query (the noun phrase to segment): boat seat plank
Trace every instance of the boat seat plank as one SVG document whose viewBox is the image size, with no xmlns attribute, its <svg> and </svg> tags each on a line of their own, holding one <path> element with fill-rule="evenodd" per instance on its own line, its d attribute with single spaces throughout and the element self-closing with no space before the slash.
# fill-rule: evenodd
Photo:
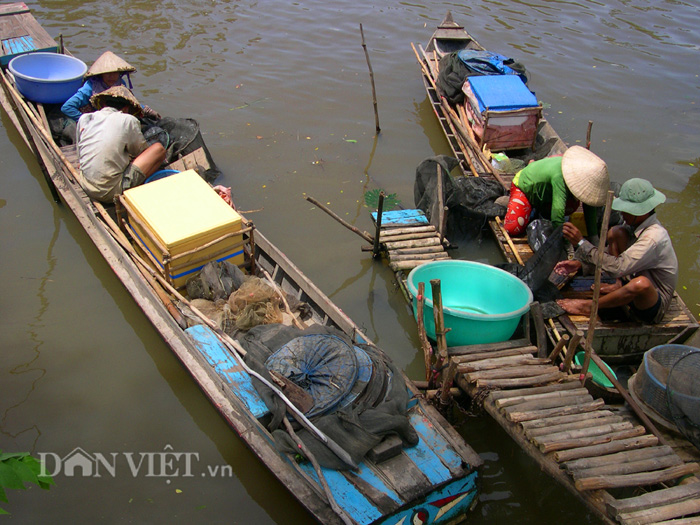
<svg viewBox="0 0 700 525">
<path fill-rule="evenodd" d="M 2 40 L 2 47 L 0 57 L 0 64 L 5 67 L 14 56 L 29 51 L 49 51 L 56 52 L 59 48 L 55 41 L 39 24 L 34 18 L 24 2 L 0 6 L 0 40 Z"/>
<path fill-rule="evenodd" d="M 411 501 L 421 496 L 429 491 L 432 485 L 426 476 L 414 462 L 411 458 L 407 458 L 406 453 L 409 449 L 404 449 L 401 454 L 388 459 L 380 464 L 376 465 L 377 470 L 383 478 L 387 480 L 403 500 L 407 501 Z"/>
<path fill-rule="evenodd" d="M 405 503 L 394 490 L 389 487 L 365 461 L 359 464 L 357 471 L 343 471 L 344 475 L 350 482 L 359 487 L 362 493 L 366 494 L 369 499 L 381 510 L 385 513 L 389 513 Z"/>
<path fill-rule="evenodd" d="M 429 222 L 426 216 L 421 210 L 413 209 L 408 209 L 406 210 L 397 210 L 383 211 L 382 216 L 382 227 L 384 228 L 406 226 L 414 225 L 427 226 Z M 372 217 L 376 223 L 377 212 L 372 212 Z"/>
<path fill-rule="evenodd" d="M 371 502 L 344 476 L 342 472 L 332 469 L 322 468 L 322 473 L 338 505 L 356 521 L 361 524 L 368 524 L 380 518 L 382 514 L 376 506 Z M 318 476 L 310 462 L 304 461 L 299 466 L 306 474 L 318 483 L 319 481 Z"/>
<path fill-rule="evenodd" d="M 244 402 L 255 417 L 259 419 L 270 412 L 253 385 L 249 375 L 245 371 L 241 365 L 237 363 L 212 330 L 204 325 L 196 325 L 185 330 L 193 340 L 197 349 L 215 369 L 218 375 L 228 384 L 235 395 Z"/>
</svg>

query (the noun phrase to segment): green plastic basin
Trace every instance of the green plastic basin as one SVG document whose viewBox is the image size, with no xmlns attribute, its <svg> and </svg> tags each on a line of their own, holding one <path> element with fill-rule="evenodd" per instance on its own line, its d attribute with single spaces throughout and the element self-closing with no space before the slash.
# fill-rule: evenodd
<svg viewBox="0 0 700 525">
<path fill-rule="evenodd" d="M 407 282 L 409 291 L 412 296 L 414 315 L 417 319 L 417 289 L 420 282 L 425 282 L 424 321 L 427 335 L 435 341 L 435 329 L 431 280 L 437 279 L 441 281 L 442 300 L 445 326 L 451 329 L 446 335 L 447 346 L 456 346 L 500 342 L 510 339 L 515 331 L 522 316 L 528 312 L 533 298 L 531 291 L 525 283 L 511 274 L 493 266 L 471 261 L 448 260 L 428 263 L 417 267 L 410 272 Z"/>
</svg>

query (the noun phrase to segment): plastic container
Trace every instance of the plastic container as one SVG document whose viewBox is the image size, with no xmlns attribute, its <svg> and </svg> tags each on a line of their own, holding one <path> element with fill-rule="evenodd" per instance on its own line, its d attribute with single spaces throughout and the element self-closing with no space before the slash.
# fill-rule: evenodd
<svg viewBox="0 0 700 525">
<path fill-rule="evenodd" d="M 429 337 L 435 340 L 435 330 L 431 280 L 440 279 L 445 326 L 451 329 L 446 335 L 448 346 L 458 346 L 476 344 L 502 342 L 511 338 L 522 316 L 528 312 L 533 298 L 532 293 L 525 283 L 511 274 L 493 266 L 472 261 L 448 260 L 428 263 L 414 268 L 408 276 L 408 288 L 413 298 L 414 315 L 417 319 L 417 288 L 420 281 L 425 283 L 424 323 Z"/>
<path fill-rule="evenodd" d="M 15 79 L 16 85 L 21 94 L 31 101 L 47 104 L 62 104 L 78 91 L 83 83 L 83 78 L 87 70 L 87 64 L 72 56 L 55 53 L 36 52 L 17 56 L 10 61 L 8 66 Z"/>
<path fill-rule="evenodd" d="M 167 177 L 174 174 L 181 173 L 177 170 L 166 169 L 160 170 L 155 172 L 145 180 L 144 184 L 156 181 Z"/>
<path fill-rule="evenodd" d="M 614 388 L 613 384 L 598 366 L 591 360 L 589 364 L 588 372 L 591 374 L 593 382 L 606 388 Z M 585 358 L 585 352 L 577 352 L 574 357 L 574 363 L 579 366 L 582 366 Z M 605 365 L 610 373 L 611 372 L 614 377 L 617 377 L 613 370 L 606 364 Z"/>
</svg>

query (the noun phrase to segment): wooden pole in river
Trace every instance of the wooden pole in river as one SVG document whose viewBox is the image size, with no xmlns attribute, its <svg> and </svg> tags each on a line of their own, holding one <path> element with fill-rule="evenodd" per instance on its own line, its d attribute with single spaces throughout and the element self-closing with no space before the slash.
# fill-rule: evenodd
<svg viewBox="0 0 700 525">
<path fill-rule="evenodd" d="M 363 28 L 362 24 L 360 24 L 360 30 L 362 38 L 362 46 L 365 53 L 366 58 L 369 70 L 370 77 L 372 89 L 373 99 L 374 112 L 375 116 L 375 123 L 376 133 L 379 134 L 381 130 L 380 128 L 379 121 L 377 103 L 376 93 L 373 70 L 371 65 L 369 56 L 365 42 Z"/>
<path fill-rule="evenodd" d="M 380 191 L 378 201 L 375 235 L 373 249 L 373 258 L 377 258 L 379 256 L 380 240 L 380 233 L 382 220 L 383 206 L 385 196 L 384 191 Z"/>
<path fill-rule="evenodd" d="M 305 195 L 304 198 L 308 201 L 315 205 L 328 214 L 341 224 L 347 228 L 354 232 L 360 236 L 368 242 L 373 244 L 374 240 L 370 234 L 364 231 L 362 231 L 348 223 L 341 218 L 339 216 L 312 197 Z"/>
<path fill-rule="evenodd" d="M 441 284 L 439 278 L 430 280 L 432 292 L 434 321 L 435 327 L 435 337 L 437 344 L 437 360 L 435 370 L 439 372 L 449 358 L 448 353 L 446 339 L 446 334 L 450 329 L 444 327 L 444 315 L 442 303 Z"/>
</svg>

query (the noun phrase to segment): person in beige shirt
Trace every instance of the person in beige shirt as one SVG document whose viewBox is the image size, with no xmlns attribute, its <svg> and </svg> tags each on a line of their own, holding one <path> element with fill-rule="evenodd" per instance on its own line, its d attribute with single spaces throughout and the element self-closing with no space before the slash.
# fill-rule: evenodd
<svg viewBox="0 0 700 525">
<path fill-rule="evenodd" d="M 655 213 L 656 206 L 664 202 L 666 197 L 644 179 L 632 178 L 622 185 L 619 197 L 613 200 L 612 209 L 620 211 L 626 224 L 610 228 L 607 239 L 607 251 L 603 256 L 601 269 L 617 279 L 617 283 L 601 286 L 600 309 L 610 308 L 628 305 L 633 316 L 640 321 L 651 324 L 660 322 L 669 306 L 677 283 L 678 263 L 668 232 L 660 223 Z M 563 234 L 577 248 L 574 261 L 561 261 L 555 268 L 557 273 L 568 274 L 581 268 L 591 269 L 598 257 L 598 248 L 582 238 L 581 232 L 572 223 L 564 223 Z M 582 299 L 561 299 L 556 302 L 570 314 L 590 315 L 593 301 Z"/>
<path fill-rule="evenodd" d="M 115 86 L 93 96 L 90 102 L 99 110 L 93 113 L 87 113 L 81 116 L 78 122 L 77 137 L 77 147 L 80 166 L 80 184 L 91 198 L 108 203 L 113 202 L 115 196 L 130 188 L 141 184 L 162 165 L 165 159 L 165 148 L 159 143 L 148 145 L 141 131 L 140 121 L 134 115 L 140 114 L 141 106 L 131 92 L 124 86 Z"/>
</svg>

